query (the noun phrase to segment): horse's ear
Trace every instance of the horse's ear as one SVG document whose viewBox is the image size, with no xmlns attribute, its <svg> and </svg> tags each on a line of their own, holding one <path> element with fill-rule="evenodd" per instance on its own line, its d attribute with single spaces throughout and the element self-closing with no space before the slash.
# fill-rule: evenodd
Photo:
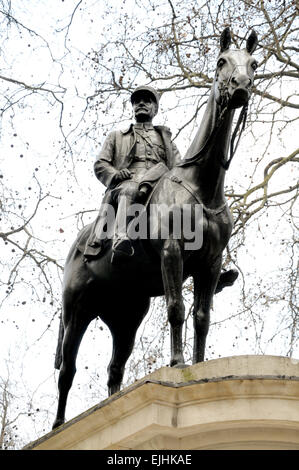
<svg viewBox="0 0 299 470">
<path fill-rule="evenodd" d="M 231 44 L 231 35 L 230 28 L 228 27 L 226 27 L 223 31 L 220 37 L 220 44 L 221 52 L 228 50 Z"/>
<path fill-rule="evenodd" d="M 246 49 L 249 54 L 252 54 L 255 50 L 258 44 L 258 38 L 256 32 L 253 30 L 252 30 L 246 42 Z"/>
</svg>

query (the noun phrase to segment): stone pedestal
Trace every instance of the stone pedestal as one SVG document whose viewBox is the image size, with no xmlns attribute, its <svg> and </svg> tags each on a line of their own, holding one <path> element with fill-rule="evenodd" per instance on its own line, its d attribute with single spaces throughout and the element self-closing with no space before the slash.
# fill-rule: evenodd
<svg viewBox="0 0 299 470">
<path fill-rule="evenodd" d="M 180 369 L 163 367 L 116 394 L 105 400 L 26 447 L 33 450 L 53 449 L 70 450 L 157 450 L 250 449 L 299 449 L 299 360 L 274 356 L 238 356 L 213 360 Z"/>
</svg>

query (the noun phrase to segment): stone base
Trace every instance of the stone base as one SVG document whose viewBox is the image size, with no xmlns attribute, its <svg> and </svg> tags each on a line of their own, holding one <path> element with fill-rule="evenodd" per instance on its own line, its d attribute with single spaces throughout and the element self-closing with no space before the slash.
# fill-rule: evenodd
<svg viewBox="0 0 299 470">
<path fill-rule="evenodd" d="M 164 450 L 177 450 L 264 449 L 299 450 L 299 360 L 275 356 L 238 356 L 213 360 L 193 365 L 184 369 L 162 368 L 107 399 L 24 448 L 33 450 Z"/>
</svg>

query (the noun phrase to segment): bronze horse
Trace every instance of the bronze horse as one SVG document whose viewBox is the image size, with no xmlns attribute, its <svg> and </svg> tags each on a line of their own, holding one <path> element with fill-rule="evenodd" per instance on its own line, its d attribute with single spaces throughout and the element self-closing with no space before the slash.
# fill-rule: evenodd
<svg viewBox="0 0 299 470">
<path fill-rule="evenodd" d="M 108 369 L 108 385 L 109 395 L 119 391 L 126 363 L 132 351 L 137 330 L 148 311 L 151 297 L 165 295 L 171 336 L 171 366 L 183 367 L 184 361 L 182 343 L 182 331 L 184 319 L 184 305 L 182 295 L 183 281 L 192 275 L 194 282 L 194 343 L 193 364 L 204 360 L 205 342 L 209 327 L 209 313 L 214 292 L 221 290 L 220 274 L 222 261 L 222 253 L 230 239 L 233 223 L 224 195 L 224 177 L 233 154 L 228 157 L 230 142 L 234 140 L 236 132 L 231 136 L 233 118 L 236 107 L 242 109 L 237 127 L 245 124 L 246 108 L 250 97 L 256 63 L 252 55 L 257 45 L 257 35 L 253 30 L 247 40 L 245 50 L 230 50 L 231 38 L 230 32 L 227 27 L 220 37 L 220 50 L 215 77 L 206 110 L 198 132 L 183 161 L 163 176 L 153 192 L 150 201 L 151 207 L 168 207 L 181 209 L 185 205 L 191 206 L 193 218 L 195 204 L 202 207 L 201 227 L 203 236 L 202 246 L 195 250 L 185 249 L 186 240 L 173 237 L 171 232 L 167 240 L 160 236 L 161 225 L 157 223 L 157 214 L 154 210 L 148 212 L 148 225 L 157 236 L 135 242 L 135 254 L 124 266 L 114 266 L 110 263 L 111 247 L 99 258 L 84 262 L 82 253 L 78 250 L 76 241 L 69 252 L 65 267 L 63 289 L 63 312 L 55 365 L 60 371 L 58 384 L 59 396 L 57 415 L 53 428 L 64 423 L 67 398 L 76 370 L 75 366 L 79 345 L 89 323 L 98 316 L 109 326 L 113 340 L 113 353 Z"/>
</svg>

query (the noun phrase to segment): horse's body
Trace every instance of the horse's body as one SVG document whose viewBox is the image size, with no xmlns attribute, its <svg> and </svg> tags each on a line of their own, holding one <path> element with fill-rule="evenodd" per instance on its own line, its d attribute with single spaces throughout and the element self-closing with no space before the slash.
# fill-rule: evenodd
<svg viewBox="0 0 299 470">
<path fill-rule="evenodd" d="M 148 214 L 148 226 L 156 237 L 135 242 L 135 254 L 123 267 L 111 265 L 111 249 L 107 249 L 100 258 L 84 263 L 82 254 L 74 243 L 66 260 L 63 290 L 63 320 L 56 358 L 56 368 L 60 367 L 59 384 L 59 403 L 54 428 L 63 423 L 67 397 L 75 372 L 76 357 L 82 337 L 91 320 L 98 316 L 109 326 L 113 340 L 113 353 L 108 369 L 108 384 L 109 394 L 119 391 L 126 362 L 132 351 L 137 330 L 148 310 L 151 297 L 165 295 L 171 331 L 171 366 L 182 366 L 184 362 L 182 347 L 182 330 L 184 319 L 184 306 L 182 296 L 182 283 L 191 275 L 194 281 L 194 344 L 193 363 L 204 360 L 205 341 L 209 326 L 209 311 L 220 275 L 223 252 L 230 238 L 233 222 L 224 198 L 224 180 L 234 109 L 247 104 L 253 77 L 254 61 L 251 55 L 256 46 L 256 36 L 253 32 L 247 40 L 246 51 L 229 51 L 230 35 L 227 28 L 221 36 L 221 54 L 218 60 L 223 62 L 218 67 L 206 112 L 198 132 L 182 164 L 172 169 L 160 180 L 151 197 L 150 204 L 155 208 L 162 204 L 166 207 L 182 208 L 184 204 L 193 207 L 200 202 L 203 208 L 202 226 L 203 242 L 200 249 L 186 251 L 184 238 L 177 239 L 171 235 L 165 240 L 161 235 L 155 209 Z"/>
</svg>

